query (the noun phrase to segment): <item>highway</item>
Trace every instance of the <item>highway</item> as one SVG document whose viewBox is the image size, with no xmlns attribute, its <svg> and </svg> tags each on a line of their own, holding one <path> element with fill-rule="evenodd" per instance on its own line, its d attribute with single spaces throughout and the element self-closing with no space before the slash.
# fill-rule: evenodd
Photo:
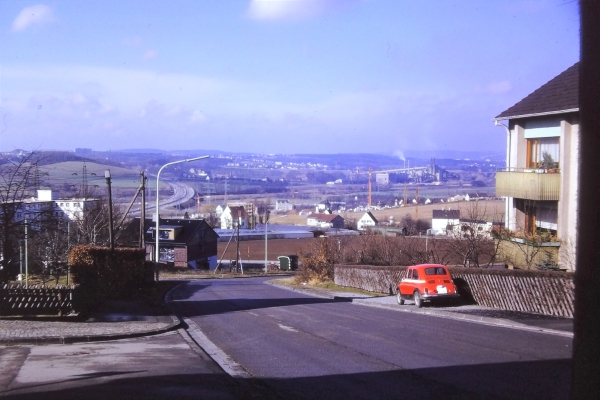
<svg viewBox="0 0 600 400">
<path fill-rule="evenodd" d="M 161 199 L 160 201 L 159 208 L 171 207 L 188 201 L 194 197 L 195 193 L 193 188 L 183 183 L 172 181 L 162 181 L 167 184 L 170 185 L 173 190 L 173 194 L 166 199 Z M 141 211 L 140 201 L 132 206 L 130 213 L 130 215 L 139 216 Z M 154 212 L 156 208 L 156 203 L 147 201 L 146 204 L 147 215 L 148 215 Z M 141 200 L 141 197 L 137 198 Z"/>
<path fill-rule="evenodd" d="M 567 399 L 569 393 L 572 344 L 570 338 L 534 332 L 490 326 L 423 315 L 371 308 L 340 301 L 310 297 L 263 283 L 267 278 L 192 280 L 172 291 L 170 308 L 192 321 L 214 345 L 239 364 L 253 377 L 261 380 L 283 398 L 298 399 L 399 399 L 403 398 L 436 399 L 458 398 L 463 399 Z"/>
</svg>

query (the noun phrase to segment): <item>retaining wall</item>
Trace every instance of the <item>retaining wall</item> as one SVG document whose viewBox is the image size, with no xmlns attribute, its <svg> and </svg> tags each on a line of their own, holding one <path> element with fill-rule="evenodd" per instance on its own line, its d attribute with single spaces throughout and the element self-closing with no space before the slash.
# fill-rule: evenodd
<svg viewBox="0 0 600 400">
<path fill-rule="evenodd" d="M 509 310 L 572 318 L 574 314 L 574 290 L 573 273 L 537 271 L 509 270 L 503 270 L 475 268 L 449 267 L 454 281 L 458 288 L 462 298 L 476 303 L 483 306 Z M 334 273 L 334 280 L 337 285 L 357 288 L 378 293 L 395 294 L 401 272 L 407 267 L 403 266 L 392 266 L 336 265 Z"/>
</svg>

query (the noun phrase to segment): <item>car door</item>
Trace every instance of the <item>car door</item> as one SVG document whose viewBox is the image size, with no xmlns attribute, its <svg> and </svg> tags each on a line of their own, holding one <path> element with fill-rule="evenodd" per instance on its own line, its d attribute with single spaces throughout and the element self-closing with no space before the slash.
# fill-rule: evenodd
<svg viewBox="0 0 600 400">
<path fill-rule="evenodd" d="M 408 296 L 412 295 L 413 291 L 414 285 L 412 282 L 412 276 L 414 269 L 409 267 L 406 271 L 406 273 L 402 279 L 400 285 L 400 291 L 402 295 L 406 295 Z"/>
</svg>

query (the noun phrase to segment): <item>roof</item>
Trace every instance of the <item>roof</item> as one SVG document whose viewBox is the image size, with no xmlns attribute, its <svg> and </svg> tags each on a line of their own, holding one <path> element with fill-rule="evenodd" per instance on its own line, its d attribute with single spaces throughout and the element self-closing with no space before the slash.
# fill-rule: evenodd
<svg viewBox="0 0 600 400">
<path fill-rule="evenodd" d="M 578 97 L 579 95 L 579 61 L 572 66 L 545 84 L 511 107 L 504 111 L 495 118 L 496 120 L 511 119 L 522 117 L 528 117 L 540 115 L 555 114 L 578 111 L 579 107 Z"/>
<path fill-rule="evenodd" d="M 340 215 L 334 214 L 333 214 L 332 214 L 313 213 L 307 218 L 316 219 L 326 222 L 330 222 L 338 217 L 343 219 Z"/>
<path fill-rule="evenodd" d="M 377 223 L 378 221 L 373 214 L 369 211 L 368 211 L 363 215 L 363 219 L 365 216 L 369 216 L 369 217 L 373 222 Z"/>
<path fill-rule="evenodd" d="M 460 210 L 433 210 L 432 217 L 434 219 L 459 219 L 460 217 Z"/>
<path fill-rule="evenodd" d="M 218 234 L 207 224 L 205 220 L 199 219 L 162 219 L 161 217 L 160 222 L 159 229 L 167 229 L 182 228 L 178 233 L 176 238 L 173 240 L 163 241 L 174 244 L 186 244 L 193 236 L 198 229 L 203 229 L 218 237 Z M 156 222 L 151 219 L 145 219 L 144 226 L 145 238 L 146 242 L 155 242 L 152 233 L 156 226 Z M 131 222 L 126 229 L 132 234 L 136 235 L 139 230 L 139 223 L 140 219 L 136 216 Z"/>
</svg>

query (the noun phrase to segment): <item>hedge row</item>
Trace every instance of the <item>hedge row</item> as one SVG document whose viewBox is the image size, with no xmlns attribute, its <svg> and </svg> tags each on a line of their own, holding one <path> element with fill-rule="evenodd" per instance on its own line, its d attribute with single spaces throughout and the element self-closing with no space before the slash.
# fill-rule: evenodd
<svg viewBox="0 0 600 400">
<path fill-rule="evenodd" d="M 145 260 L 145 249 L 133 248 L 118 248 L 111 251 L 107 247 L 89 246 L 78 246 L 73 248 L 69 256 L 69 261 L 73 283 L 77 285 L 74 301 L 83 308 L 93 307 L 105 299 L 113 299 L 127 297 L 129 293 L 145 285 L 147 280 L 148 271 L 152 271 L 151 267 Z"/>
<path fill-rule="evenodd" d="M 574 314 L 574 290 L 573 273 L 524 270 L 503 270 L 472 268 L 450 267 L 450 271 L 462 297 L 483 306 L 533 313 L 572 318 Z M 352 287 L 379 293 L 395 294 L 401 272 L 407 267 L 403 266 L 382 267 L 378 266 L 363 266 L 335 265 L 334 280 L 337 285 Z"/>
</svg>

